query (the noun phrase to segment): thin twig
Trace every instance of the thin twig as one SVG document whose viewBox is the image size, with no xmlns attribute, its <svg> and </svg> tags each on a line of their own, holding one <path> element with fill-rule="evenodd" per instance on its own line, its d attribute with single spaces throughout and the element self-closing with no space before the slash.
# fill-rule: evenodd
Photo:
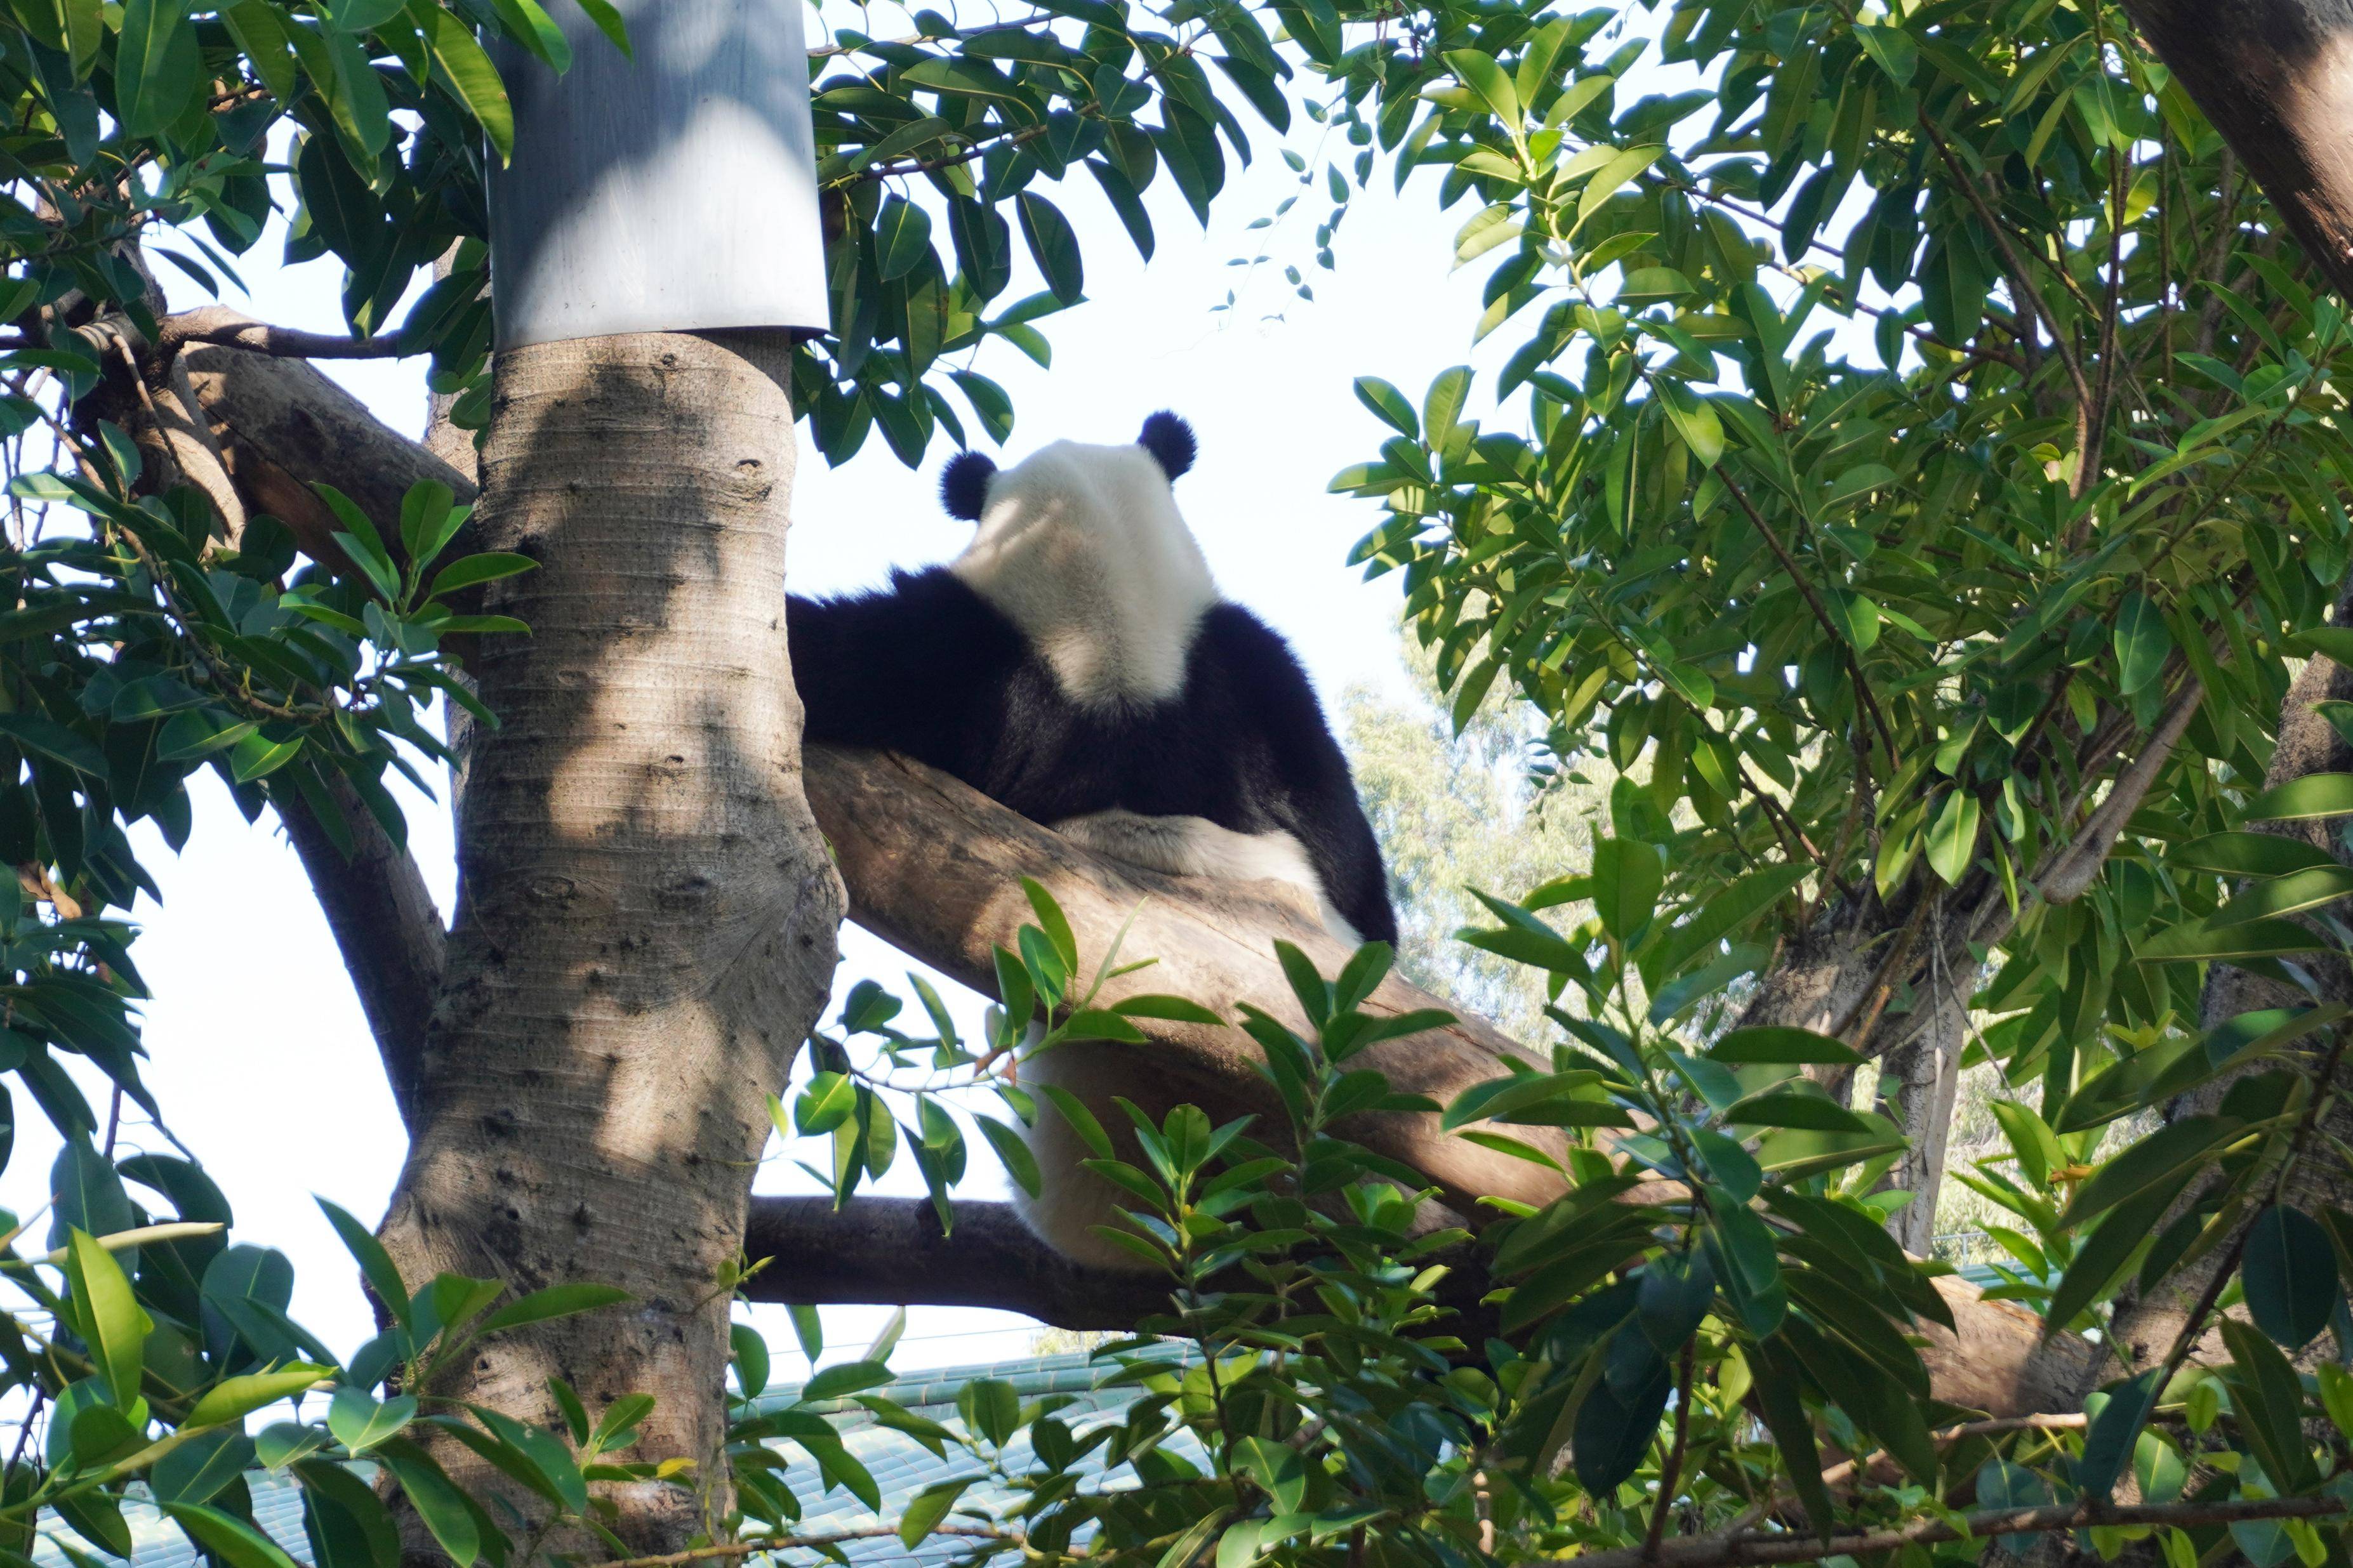
<svg viewBox="0 0 2353 1568">
<path fill-rule="evenodd" d="M 1967 168 L 1923 107 L 1917 119 L 2000 249 L 2010 278 L 2051 331 L 2052 352 L 2060 357 L 2081 407 L 2089 407 L 2094 396 L 2081 363 L 2070 347 L 2055 315 L 2031 277 L 2026 263 Z"/>
<path fill-rule="evenodd" d="M 1643 1550 L 1645 1562 L 1655 1560 L 1661 1547 L 1665 1521 L 1672 1510 L 1687 1448 L 1694 1363 L 1694 1343 L 1687 1342 L 1683 1349 L 1677 1384 L 1677 1405 L 1671 1448 L 1661 1476 Z"/>
<path fill-rule="evenodd" d="M 1866 712 L 1887 748 L 1891 765 L 1900 763 L 1902 753 L 1865 679 L 1848 637 L 1831 617 L 1827 607 L 1783 542 L 1719 459 L 1712 468 L 1791 578 L 1821 627 L 1844 652 L 1860 705 Z"/>
<path fill-rule="evenodd" d="M 1970 1436 L 2000 1435 L 2020 1431 L 2065 1431 L 2084 1429 L 2089 1418 L 2082 1414 L 2069 1415 L 2033 1415 L 1984 1420 L 1958 1425 L 1933 1432 L 1931 1440 L 1940 1445 Z M 1838 1485 L 1855 1473 L 1860 1464 L 1874 1458 L 1883 1450 L 1865 1455 L 1862 1461 L 1850 1459 L 1822 1471 L 1821 1479 L 1825 1487 Z"/>
</svg>

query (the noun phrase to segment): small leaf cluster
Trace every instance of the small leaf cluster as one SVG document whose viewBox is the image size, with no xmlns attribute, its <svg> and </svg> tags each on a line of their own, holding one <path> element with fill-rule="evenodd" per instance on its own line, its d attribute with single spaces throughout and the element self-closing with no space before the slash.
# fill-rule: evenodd
<svg viewBox="0 0 2353 1568">
<path fill-rule="evenodd" d="M 26 1258 L 14 1249 L 31 1222 L 5 1221 L 0 1277 L 22 1300 L 8 1310 L 6 1388 L 29 1399 L 44 1441 L 18 1447 L 0 1489 L 0 1553 L 22 1565 L 39 1534 L 77 1563 L 130 1557 L 135 1542 L 122 1507 L 134 1484 L 205 1559 L 236 1568 L 291 1568 L 293 1558 L 255 1521 L 248 1477 L 266 1470 L 300 1486 L 304 1532 L 314 1562 L 335 1568 L 396 1568 L 402 1547 L 388 1501 L 395 1489 L 455 1563 L 507 1563 L 518 1540 L 557 1521 L 597 1531 L 608 1509 L 588 1494 L 590 1481 L 672 1476 L 679 1466 L 621 1459 L 653 1403 L 640 1394 L 617 1401 L 593 1423 L 569 1387 L 550 1384 L 560 1433 L 434 1395 L 433 1389 L 488 1336 L 617 1303 L 622 1292 L 577 1283 L 516 1296 L 501 1282 L 446 1274 L 410 1292 L 373 1235 L 335 1205 L 321 1204 L 388 1315 L 388 1327 L 343 1363 L 288 1314 L 294 1272 L 283 1253 L 229 1240 L 230 1205 L 197 1165 L 175 1157 L 138 1153 L 117 1162 L 78 1142 L 64 1149 L 50 1177 L 57 1194 L 47 1256 Z M 480 1456 L 543 1507 L 539 1519 L 459 1490 L 435 1453 L 461 1447 Z M 177 1218 L 157 1224 L 132 1194 L 132 1185 L 160 1194 Z M 373 1467 L 387 1486 L 381 1491 L 357 1466 Z M 249 1433 L 252 1418 L 287 1413 Z"/>
</svg>

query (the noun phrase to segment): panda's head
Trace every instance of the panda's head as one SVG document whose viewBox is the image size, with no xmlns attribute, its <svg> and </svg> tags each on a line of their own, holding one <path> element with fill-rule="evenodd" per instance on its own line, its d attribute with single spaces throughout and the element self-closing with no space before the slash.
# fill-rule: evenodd
<svg viewBox="0 0 2353 1568">
<path fill-rule="evenodd" d="M 940 490 L 944 507 L 950 516 L 977 524 L 988 508 L 993 483 L 1000 477 L 997 464 L 982 452 L 967 450 L 952 458 L 941 474 Z M 1187 420 L 1165 409 L 1148 416 L 1134 446 L 1148 455 L 1170 486 L 1191 468 L 1198 455 L 1198 441 Z M 1081 448 L 1071 443 L 1059 443 L 1038 455 L 1040 458 L 1051 454 L 1067 461 L 1071 451 L 1117 452 L 1124 448 Z M 1017 475 L 1031 465 L 1027 462 L 1008 472 Z"/>
<path fill-rule="evenodd" d="M 1192 630 L 1218 595 L 1205 559 L 1176 505 L 1172 484 L 1194 464 L 1197 440 L 1189 425 L 1172 412 L 1152 414 L 1134 443 L 1112 446 L 1057 441 L 1000 471 L 987 457 L 967 451 L 951 461 L 941 476 L 942 502 L 950 515 L 976 524 L 974 536 L 950 569 L 1014 622 L 1052 668 L 1065 693 L 1081 702 L 1166 699 L 1181 686 Z"/>
</svg>

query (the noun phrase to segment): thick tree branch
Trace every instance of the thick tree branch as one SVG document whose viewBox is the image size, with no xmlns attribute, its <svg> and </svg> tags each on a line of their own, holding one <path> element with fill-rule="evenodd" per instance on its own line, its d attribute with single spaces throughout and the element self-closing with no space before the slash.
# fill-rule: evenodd
<svg viewBox="0 0 2353 1568">
<path fill-rule="evenodd" d="M 1133 915 L 1122 958 L 1154 958 L 1153 966 L 1109 984 L 1098 1005 L 1135 994 L 1184 995 L 1231 1020 L 1249 1001 L 1303 1035 L 1312 1032 L 1272 954 L 1276 937 L 1293 942 L 1329 975 L 1349 956 L 1304 905 L 1271 884 L 1237 885 L 1167 877 L 1092 854 L 944 774 L 896 756 L 812 745 L 806 753 L 808 795 L 849 893 L 851 920 L 976 989 L 995 989 L 994 951 L 1031 918 L 1018 879 L 1035 877 L 1063 904 L 1086 962 L 1098 962 Z M 1378 1153 L 1412 1163 L 1461 1215 L 1476 1215 L 1482 1195 L 1541 1204 L 1560 1192 L 1559 1177 L 1543 1167 L 1440 1133 L 1435 1115 L 1368 1115 L 1346 1131 Z M 1505 1058 L 1548 1071 L 1549 1064 L 1482 1019 L 1465 1016 L 1451 1026 L 1372 1046 L 1350 1064 L 1385 1072 L 1393 1089 L 1444 1101 L 1500 1074 Z M 1187 1086 L 1229 1103 L 1277 1110 L 1256 1047 L 1240 1029 L 1150 1021 L 1151 1050 Z M 1390 1016 L 1447 1005 L 1392 974 L 1366 1004 L 1366 1011 Z M 1535 1142 L 1542 1130 L 1500 1129 Z"/>
<path fill-rule="evenodd" d="M 1024 1226 L 1008 1203 L 959 1200 L 954 1204 L 955 1229 L 944 1235 L 930 1200 L 860 1194 L 837 1211 L 830 1197 L 753 1197 L 744 1243 L 748 1258 L 779 1260 L 751 1277 L 743 1291 L 751 1300 L 811 1305 L 890 1303 L 992 1309 L 1029 1314 L 1060 1328 L 1086 1331 L 1124 1329 L 1170 1306 L 1166 1280 L 1149 1272 L 1095 1269 L 1074 1265 L 1044 1245 Z"/>
<path fill-rule="evenodd" d="M 366 1016 L 405 1126 L 413 1132 L 417 1125 L 417 1083 L 427 1024 L 444 968 L 445 935 L 442 921 L 414 858 L 387 834 L 353 789 L 338 774 L 328 773 L 328 789 L 353 844 L 348 856 L 305 801 L 290 790 L 274 796 L 281 820 L 305 869 Z"/>
<path fill-rule="evenodd" d="M 438 480 L 465 502 L 473 499 L 474 485 L 419 445 L 384 426 L 353 395 L 308 363 L 205 343 L 179 355 L 226 466 L 249 511 L 275 516 L 290 528 L 302 551 L 315 560 L 340 566 L 346 561 L 332 536 L 342 525 L 311 486 L 318 481 L 332 484 L 378 523 L 396 523 L 408 488 L 421 480 Z M 451 549 L 461 552 L 470 547 L 462 537 Z M 397 527 L 387 527 L 386 538 L 397 542 Z"/>
<path fill-rule="evenodd" d="M 2126 0 L 2125 6 L 2147 42 L 2240 157 L 2338 293 L 2353 296 L 2353 6 L 2341 0 L 2245 0 L 2226 6 L 2205 0 Z"/>
</svg>

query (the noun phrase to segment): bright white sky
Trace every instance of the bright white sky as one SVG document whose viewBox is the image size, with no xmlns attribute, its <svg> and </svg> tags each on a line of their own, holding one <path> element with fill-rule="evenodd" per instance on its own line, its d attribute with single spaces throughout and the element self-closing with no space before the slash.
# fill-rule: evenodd
<svg viewBox="0 0 2353 1568">
<path fill-rule="evenodd" d="M 1407 691 L 1396 648 L 1397 594 L 1390 582 L 1364 585 L 1343 560 L 1377 515 L 1370 505 L 1324 494 L 1333 472 L 1372 456 L 1385 432 L 1350 395 L 1351 378 L 1369 373 L 1396 382 L 1416 403 L 1437 371 L 1468 358 L 1482 266 L 1451 277 L 1452 233 L 1475 207 L 1435 210 L 1436 174 L 1425 171 L 1398 202 L 1379 173 L 1336 237 L 1337 273 L 1312 270 L 1313 229 L 1326 213 L 1317 127 L 1302 120 L 1293 134 L 1315 182 L 1272 230 L 1244 228 L 1300 186 L 1261 134 L 1256 168 L 1236 176 L 1206 237 L 1163 177 L 1148 195 L 1161 245 L 1147 270 L 1088 178 L 1052 192 L 1082 234 L 1090 302 L 1042 324 L 1055 349 L 1050 373 L 997 343 L 976 364 L 1010 389 L 1018 413 L 1012 456 L 1051 438 L 1126 441 L 1151 410 L 1176 408 L 1199 431 L 1202 458 L 1177 495 L 1223 588 L 1293 639 L 1330 709 L 1352 684 Z M 405 1146 L 361 1014 L 296 859 L 269 820 L 249 828 L 208 773 L 197 782 L 196 832 L 177 858 L 147 834 L 141 844 L 165 898 L 142 907 L 137 958 L 157 994 L 147 1009 L 148 1078 L 178 1133 L 236 1204 L 240 1238 L 283 1247 L 297 1262 L 296 1317 L 346 1353 L 373 1331 L 351 1268 L 310 1199 L 315 1189 L 371 1223 L 383 1213 Z M 902 468 L 878 435 L 839 472 L 804 448 L 790 549 L 792 586 L 808 593 L 876 584 L 892 564 L 937 561 L 957 551 L 966 531 L 934 500 L 940 448 L 918 473 Z M 1035 1325 L 1004 1314 L 916 1308 L 893 1363 L 906 1369 L 1024 1355 Z M 340 331 L 333 262 L 280 269 L 275 233 L 239 263 L 252 296 L 225 301 L 280 324 Z M 322 364 L 396 428 L 418 432 L 425 409 L 421 363 Z M 0 1183 L 0 1200 L 23 1214 L 42 1201 L 55 1143 L 31 1106 L 20 1103 L 17 1150 Z M 448 819 L 434 805 L 417 801 L 411 836 L 447 914 L 451 877 Z M 839 985 L 870 975 L 900 986 L 905 963 L 873 938 L 848 930 Z M 856 1355 L 887 1310 L 828 1309 L 828 1362 Z M 810 1182 L 773 1142 L 760 1191 L 811 1190 Z M 784 1379 L 801 1371 L 782 1311 L 760 1310 Z M 984 1143 L 975 1138 L 973 1197 L 1002 1192 Z M 1317 300 L 1299 300 L 1281 275 L 1285 262 L 1302 263 Z M 177 308 L 204 302 L 189 281 L 164 268 Z M 892 1171 L 891 1190 L 920 1191 L 904 1158 Z M 1025 258 L 1008 301 L 1037 287 Z M 1253 269 L 1228 265 L 1264 248 L 1273 259 Z M 149 1129 L 130 1129 L 125 1142 L 161 1144 Z M 1240 297 L 1232 312 L 1213 313 L 1230 288 Z M 265 1123 L 252 1100 L 272 1095 Z"/>
</svg>

